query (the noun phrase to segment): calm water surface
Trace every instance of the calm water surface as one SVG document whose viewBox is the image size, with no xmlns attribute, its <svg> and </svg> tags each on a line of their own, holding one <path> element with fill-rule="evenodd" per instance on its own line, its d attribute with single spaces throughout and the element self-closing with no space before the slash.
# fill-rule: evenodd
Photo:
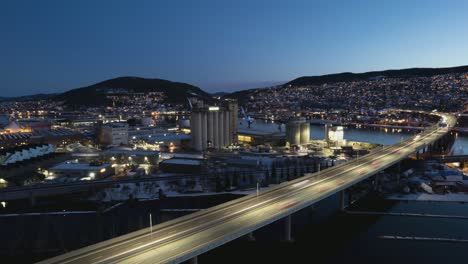
<svg viewBox="0 0 468 264">
<path fill-rule="evenodd" d="M 468 219 L 421 218 L 396 216 L 364 216 L 341 214 L 322 224 L 311 223 L 302 234 L 296 234 L 297 240 L 294 244 L 260 242 L 251 244 L 235 245 L 221 255 L 228 255 L 233 251 L 240 251 L 246 254 L 243 258 L 242 253 L 224 261 L 233 263 L 241 260 L 245 263 L 426 263 L 430 264 L 451 263 L 468 263 L 468 243 L 456 243 L 425 241 L 408 241 L 386 240 L 378 237 L 385 235 L 468 239 Z M 468 204 L 453 202 L 388 201 L 374 204 L 372 210 L 391 212 L 423 213 L 432 214 L 457 215 L 468 216 Z M 396 130 L 375 128 L 344 128 L 344 138 L 348 140 L 369 142 L 387 145 L 396 143 L 405 138 L 412 136 L 416 132 L 407 130 L 397 132 Z M 454 155 L 468 154 L 468 136 L 458 135 L 452 149 Z M 316 139 L 324 139 L 324 126 L 311 126 L 311 138 Z M 368 210 L 366 205 L 357 203 L 354 209 L 361 210 Z M 210 257 L 205 260 L 220 260 L 216 257 Z M 278 129 L 273 124 L 272 129 Z"/>
</svg>

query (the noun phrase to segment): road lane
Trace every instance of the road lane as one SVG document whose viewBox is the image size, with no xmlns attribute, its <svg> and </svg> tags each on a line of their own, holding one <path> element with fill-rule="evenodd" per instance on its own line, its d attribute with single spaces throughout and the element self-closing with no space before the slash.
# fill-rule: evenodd
<svg viewBox="0 0 468 264">
<path fill-rule="evenodd" d="M 262 192 L 257 196 L 249 196 L 193 214 L 180 220 L 175 220 L 153 227 L 154 231 L 152 235 L 144 231 L 138 231 L 122 240 L 101 243 L 48 260 L 42 263 L 113 263 L 117 262 L 134 263 L 146 263 L 144 258 L 149 258 L 150 263 L 162 263 L 170 261 L 181 261 L 188 251 L 202 253 L 204 246 L 194 246 L 193 241 L 198 241 L 197 245 L 211 244 L 216 245 L 222 244 L 235 238 L 234 234 L 238 236 L 251 231 L 249 225 L 240 225 L 239 221 L 245 218 L 249 219 L 253 224 L 262 226 L 269 223 L 286 212 L 290 213 L 291 209 L 300 208 L 319 199 L 323 199 L 336 192 L 368 177 L 375 172 L 389 166 L 410 154 L 425 144 L 424 141 L 432 141 L 446 133 L 439 128 L 434 127 L 421 133 L 418 139 L 411 138 L 402 142 L 371 153 L 351 162 L 322 171 L 320 175 L 310 174 L 297 180 L 275 187 L 268 191 Z M 290 208 L 278 209 L 278 205 L 286 203 L 291 196 L 301 201 Z M 260 214 L 262 219 L 249 218 L 249 216 Z M 217 235 L 220 229 L 226 236 L 219 238 Z M 356 170 L 362 167 L 367 169 Z M 270 212 L 269 208 L 275 212 Z"/>
</svg>

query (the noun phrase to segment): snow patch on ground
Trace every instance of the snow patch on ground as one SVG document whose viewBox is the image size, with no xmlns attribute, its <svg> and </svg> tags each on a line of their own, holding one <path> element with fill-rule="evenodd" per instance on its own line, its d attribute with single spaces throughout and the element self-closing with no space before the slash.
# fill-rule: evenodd
<svg viewBox="0 0 468 264">
<path fill-rule="evenodd" d="M 159 189 L 163 189 L 163 192 L 170 189 L 170 187 L 166 186 L 164 182 L 158 182 L 160 183 L 152 182 L 146 183 L 132 183 L 116 184 L 109 188 L 107 188 L 89 198 L 90 200 L 107 202 L 114 201 L 123 201 L 128 200 L 131 195 L 134 198 L 143 200 L 154 199 L 159 199 Z"/>
<path fill-rule="evenodd" d="M 256 194 L 257 192 L 256 188 L 251 188 L 247 190 L 234 190 L 230 192 L 204 192 L 199 184 L 198 184 L 191 188 L 184 188 L 183 192 L 179 192 L 176 187 L 169 184 L 166 182 L 163 181 L 157 182 L 140 183 L 138 184 L 134 183 L 116 184 L 113 187 L 107 188 L 89 198 L 89 200 L 96 201 L 110 202 L 113 201 L 127 201 L 131 195 L 134 199 L 143 200 L 152 200 L 159 199 L 159 190 L 161 189 L 165 197 L 185 197 L 204 196 L 225 194 L 246 195 Z M 259 189 L 259 192 L 265 191 L 277 185 L 272 183 L 269 187 L 263 187 Z"/>
</svg>

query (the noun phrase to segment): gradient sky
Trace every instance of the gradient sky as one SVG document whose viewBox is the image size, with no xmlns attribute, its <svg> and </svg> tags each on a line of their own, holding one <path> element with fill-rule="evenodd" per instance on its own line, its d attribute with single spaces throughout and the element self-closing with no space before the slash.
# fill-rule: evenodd
<svg viewBox="0 0 468 264">
<path fill-rule="evenodd" d="M 102 0 L 57 1 L 41 0 L 1 0 L 0 5 L 0 96 L 12 96 L 46 92 L 59 92 L 119 76 L 135 76 L 166 79 L 191 83 L 211 92 L 251 88 L 289 80 L 305 75 L 316 75 L 348 71 L 357 72 L 414 67 L 442 67 L 468 64 L 468 1 L 432 0 L 367 0 L 281 1 L 161 0 L 138 1 Z"/>
</svg>

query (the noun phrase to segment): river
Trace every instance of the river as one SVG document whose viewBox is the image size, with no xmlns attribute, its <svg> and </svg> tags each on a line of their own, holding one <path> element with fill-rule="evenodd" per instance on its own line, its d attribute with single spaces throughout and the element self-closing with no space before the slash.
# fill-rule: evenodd
<svg viewBox="0 0 468 264">
<path fill-rule="evenodd" d="M 468 239 L 468 221 L 461 219 L 427 218 L 421 218 L 402 216 L 379 216 L 339 214 L 322 223 L 309 223 L 301 233 L 293 235 L 297 238 L 294 243 L 289 243 L 260 240 L 254 243 L 234 243 L 216 250 L 200 259 L 212 263 L 222 260 L 229 263 L 376 263 L 427 263 L 431 264 L 450 263 L 465 263 L 467 243 L 457 243 L 426 241 L 403 241 L 383 239 L 380 236 L 412 236 L 434 238 L 449 238 Z M 364 201 L 359 201 L 353 206 L 355 210 L 367 210 L 389 212 L 438 214 L 468 216 L 468 204 L 452 202 L 393 201 L 368 199 Z M 401 131 L 379 128 L 355 128 L 349 127 L 344 129 L 344 138 L 348 140 L 369 142 L 387 145 L 393 144 L 416 133 L 412 131 Z M 453 148 L 453 154 L 468 154 L 468 136 L 457 135 Z M 324 126 L 311 126 L 311 138 L 316 139 L 324 139 Z"/>
<path fill-rule="evenodd" d="M 463 219 L 419 218 L 399 216 L 372 216 L 364 215 L 332 214 L 339 203 L 339 196 L 335 195 L 319 203 L 309 220 L 293 219 L 293 233 L 295 243 L 281 242 L 281 223 L 272 223 L 277 228 L 257 231 L 258 242 L 250 242 L 237 240 L 200 256 L 200 263 L 381 263 L 417 263 L 422 262 L 432 264 L 463 262 L 466 255 L 466 243 L 456 243 L 421 241 L 401 241 L 380 239 L 379 236 L 409 236 L 468 239 L 468 221 Z M 38 218 L 37 224 L 25 225 L 23 220 L 4 218 L 3 226 L 16 227 L 5 230 L 4 235 L 8 234 L 13 238 L 17 235 L 27 242 L 20 244 L 11 239 L 13 249 L 25 244 L 38 244 L 43 239 L 48 239 L 60 246 L 61 236 L 72 238 L 68 248 L 74 248 L 76 243 L 83 246 L 96 239 L 78 231 L 74 224 L 85 230 L 96 228 L 96 215 L 82 216 L 64 215 L 59 218 Z M 436 202 L 410 202 L 366 199 L 353 204 L 354 210 L 371 210 L 376 211 L 460 215 L 468 216 L 468 203 Z M 104 236 L 121 231 L 130 226 L 134 228 L 142 223 L 148 225 L 148 212 L 158 215 L 158 202 L 130 203 L 104 216 L 101 222 L 105 224 L 102 232 Z M 369 142 L 387 145 L 391 145 L 414 134 L 414 131 L 376 128 L 355 128 L 349 127 L 344 129 L 344 138 L 348 140 Z M 457 135 L 453 148 L 455 154 L 468 154 L 468 136 Z M 4 263 L 30 263 L 33 253 L 26 251 L 24 260 L 14 255 L 7 259 L 2 255 Z M 324 126 L 311 126 L 311 138 L 316 139 L 324 139 Z M 266 129 L 278 129 L 274 124 L 254 124 L 254 126 L 262 126 Z M 189 203 L 185 201 L 179 206 L 184 209 Z M 45 238 L 37 235 L 38 231 L 46 234 Z M 202 208 L 198 202 L 193 202 L 198 208 Z M 318 221 L 326 217 L 331 217 L 325 221 Z M 3 242 L 10 245 L 10 239 Z M 43 230 L 52 230 L 50 234 Z M 57 225 L 61 220 L 63 225 Z M 50 224 L 50 229 L 44 228 Z M 300 228 L 300 233 L 294 231 Z M 98 232 L 92 232 L 97 237 Z M 209 202 L 216 203 L 210 198 Z M 76 223 L 87 223 L 81 225 Z"/>
</svg>

